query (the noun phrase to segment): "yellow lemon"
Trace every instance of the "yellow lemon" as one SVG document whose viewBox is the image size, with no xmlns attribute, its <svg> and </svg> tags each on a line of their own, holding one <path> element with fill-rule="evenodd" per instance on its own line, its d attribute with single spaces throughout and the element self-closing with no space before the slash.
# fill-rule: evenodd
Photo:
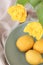
<svg viewBox="0 0 43 65">
<path fill-rule="evenodd" d="M 25 22 L 27 15 L 27 13 L 24 6 L 20 4 L 16 4 L 18 5 L 12 6 L 8 9 L 8 14 L 11 16 L 12 20 L 16 20 L 20 22 L 21 23 Z"/>
<path fill-rule="evenodd" d="M 40 39 L 38 42 L 37 40 L 33 47 L 33 49 L 37 50 L 38 52 L 43 53 L 43 39 Z"/>
<path fill-rule="evenodd" d="M 25 57 L 26 57 L 26 61 L 31 64 L 34 65 L 36 65 L 42 63 L 43 61 L 42 57 L 40 53 L 34 50 L 28 50 L 30 51 L 26 52 Z"/>
<path fill-rule="evenodd" d="M 42 31 L 42 27 L 40 23 L 38 22 L 30 22 L 30 24 L 29 22 L 25 28 L 24 27 L 24 32 L 28 32 L 30 35 L 34 37 L 38 40 L 42 37 L 43 32 Z"/>
<path fill-rule="evenodd" d="M 32 48 L 34 43 L 34 42 L 33 38 L 28 35 L 24 35 L 19 38 L 18 39 L 16 43 L 17 48 L 21 51 L 24 52 Z"/>
</svg>

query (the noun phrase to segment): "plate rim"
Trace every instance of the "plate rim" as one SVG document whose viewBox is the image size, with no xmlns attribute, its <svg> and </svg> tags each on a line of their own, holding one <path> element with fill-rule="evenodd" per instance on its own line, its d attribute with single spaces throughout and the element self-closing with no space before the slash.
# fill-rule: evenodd
<svg viewBox="0 0 43 65">
<path fill-rule="evenodd" d="M 23 23 L 18 25 L 15 29 L 14 27 L 10 32 L 5 42 L 4 52 L 6 60 L 8 64 L 9 65 L 11 65 L 7 58 L 6 53 L 6 43 L 9 37 L 13 31 L 17 29 L 17 27 L 23 26 L 22 25 L 26 24 L 26 25 L 31 22 L 35 22 L 33 21 L 27 21 Z"/>
<path fill-rule="evenodd" d="M 19 27 L 25 24 L 29 23 L 30 22 L 27 22 L 20 24 L 14 29 L 14 28 L 11 30 L 5 42 L 4 52 L 6 60 L 8 64 L 9 65 L 11 65 L 7 58 L 6 53 L 6 47 L 7 41 L 12 32 L 17 29 L 17 27 Z"/>
</svg>

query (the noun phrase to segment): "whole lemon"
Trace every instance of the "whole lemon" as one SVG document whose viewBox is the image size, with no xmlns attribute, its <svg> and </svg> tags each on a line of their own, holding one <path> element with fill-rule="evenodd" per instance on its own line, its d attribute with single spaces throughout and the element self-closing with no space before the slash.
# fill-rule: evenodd
<svg viewBox="0 0 43 65">
<path fill-rule="evenodd" d="M 38 52 L 43 53 L 43 39 L 40 39 L 38 42 L 37 40 L 33 47 L 33 49 L 37 50 Z"/>
<path fill-rule="evenodd" d="M 34 50 L 28 50 L 30 51 L 26 52 L 25 57 L 26 57 L 26 61 L 31 64 L 34 65 L 36 65 L 42 63 L 43 61 L 42 57 L 40 53 Z"/>
<path fill-rule="evenodd" d="M 34 41 L 32 37 L 28 35 L 24 35 L 19 38 L 18 39 L 16 43 L 17 48 L 21 51 L 24 52 L 32 48 L 34 43 Z"/>
</svg>

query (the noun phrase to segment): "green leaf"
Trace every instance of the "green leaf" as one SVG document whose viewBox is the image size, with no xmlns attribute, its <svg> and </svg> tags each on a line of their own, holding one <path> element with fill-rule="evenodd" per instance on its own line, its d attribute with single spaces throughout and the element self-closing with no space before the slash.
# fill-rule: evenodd
<svg viewBox="0 0 43 65">
<path fill-rule="evenodd" d="M 38 5 L 37 10 L 37 14 L 39 21 L 42 25 L 43 27 L 43 2 L 42 2 Z"/>
<path fill-rule="evenodd" d="M 20 4 L 24 5 L 30 1 L 28 0 L 17 0 L 17 3 Z"/>
<path fill-rule="evenodd" d="M 41 0 L 17 0 L 17 3 L 20 4 L 24 5 L 29 2 L 31 5 L 35 7 L 37 4 L 41 2 Z"/>
<path fill-rule="evenodd" d="M 39 2 L 40 4 L 41 0 L 29 0 L 29 2 L 33 7 L 34 5 L 34 7 L 38 5 Z"/>
</svg>

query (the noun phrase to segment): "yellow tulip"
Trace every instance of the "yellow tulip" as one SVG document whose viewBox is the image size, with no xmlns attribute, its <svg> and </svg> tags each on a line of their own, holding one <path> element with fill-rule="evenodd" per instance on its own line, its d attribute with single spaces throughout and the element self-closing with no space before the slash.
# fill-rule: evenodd
<svg viewBox="0 0 43 65">
<path fill-rule="evenodd" d="M 11 6 L 8 10 L 8 14 L 11 16 L 12 20 L 16 20 L 20 22 L 20 23 L 25 22 L 27 15 L 27 13 L 23 5 L 19 4 L 18 4 L 14 6 Z"/>
<path fill-rule="evenodd" d="M 25 28 L 24 27 L 24 32 L 28 32 L 30 35 L 34 37 L 38 40 L 42 37 L 43 31 L 41 24 L 38 22 L 30 22 L 30 24 L 29 22 Z"/>
</svg>

